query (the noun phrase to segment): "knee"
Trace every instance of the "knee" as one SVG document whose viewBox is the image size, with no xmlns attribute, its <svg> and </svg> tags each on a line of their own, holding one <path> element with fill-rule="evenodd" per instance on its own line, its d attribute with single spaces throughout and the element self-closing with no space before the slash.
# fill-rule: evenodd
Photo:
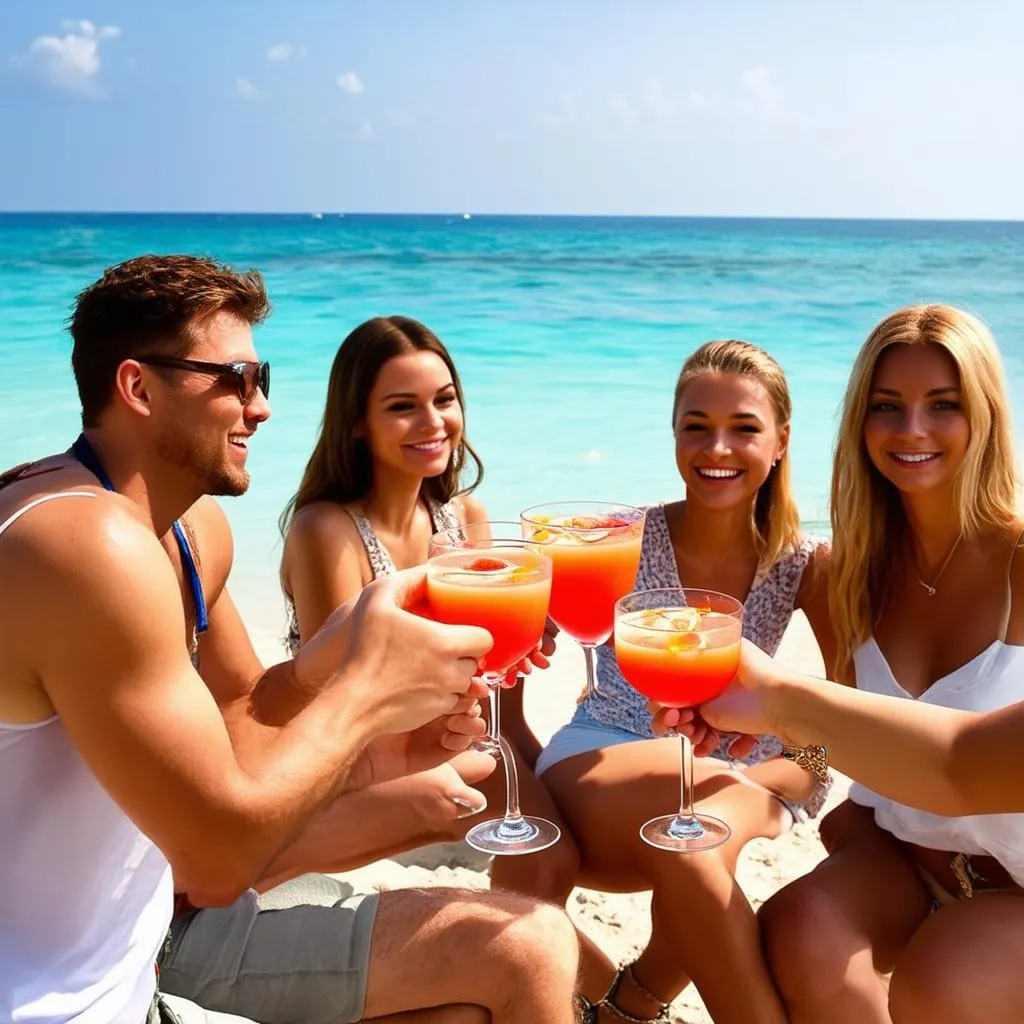
<svg viewBox="0 0 1024 1024">
<path fill-rule="evenodd" d="M 761 909 L 758 916 L 765 956 L 778 989 L 787 1003 L 825 998 L 843 989 L 850 960 L 851 944 L 848 940 L 848 923 L 829 894 L 813 885 L 796 882 L 779 891 Z"/>
<path fill-rule="evenodd" d="M 574 987 L 578 969 L 579 949 L 576 931 L 565 912 L 551 904 L 522 899 L 509 917 L 500 943 L 496 945 L 509 981 L 516 989 L 525 983 L 533 987 L 562 988 L 571 993 Z"/>
<path fill-rule="evenodd" d="M 577 881 L 580 869 L 580 858 L 578 848 L 564 830 L 560 841 L 543 852 L 527 857 L 494 858 L 491 874 L 492 888 L 516 892 L 560 905 L 564 905 Z"/>
<path fill-rule="evenodd" d="M 926 1021 L 930 1024 L 964 1024 L 973 1020 L 988 1019 L 988 1013 L 979 1016 L 978 976 L 963 969 L 963 962 L 956 956 L 922 956 L 911 948 L 898 961 L 891 978 L 889 989 L 889 1009 L 894 1024 L 916 1024 L 920 1021 Z"/>
</svg>

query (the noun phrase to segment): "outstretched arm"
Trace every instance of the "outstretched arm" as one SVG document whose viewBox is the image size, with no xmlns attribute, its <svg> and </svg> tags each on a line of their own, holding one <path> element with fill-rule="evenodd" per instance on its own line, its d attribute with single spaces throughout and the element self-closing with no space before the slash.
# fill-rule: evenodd
<svg viewBox="0 0 1024 1024">
<path fill-rule="evenodd" d="M 793 746 L 825 745 L 830 763 L 855 780 L 902 803 L 947 816 L 1024 811 L 1024 777 L 1019 768 L 1019 752 L 1024 736 L 1024 701 L 984 715 L 956 711 L 909 700 L 876 695 L 785 671 L 750 643 L 745 642 L 739 675 L 724 695 L 699 709 L 703 720 L 716 730 L 750 733 L 772 732 Z M 665 708 L 656 714 L 659 729 L 677 725 L 700 738 L 704 727 L 687 713 Z"/>
<path fill-rule="evenodd" d="M 905 804 L 948 816 L 1024 811 L 1024 779 L 1019 766 L 1019 752 L 1024 736 L 1024 702 L 993 712 L 979 715 L 814 682 L 803 677 L 781 680 L 772 702 L 784 736 L 796 745 L 817 744 L 827 746 L 829 759 L 837 768 L 871 788 Z"/>
</svg>

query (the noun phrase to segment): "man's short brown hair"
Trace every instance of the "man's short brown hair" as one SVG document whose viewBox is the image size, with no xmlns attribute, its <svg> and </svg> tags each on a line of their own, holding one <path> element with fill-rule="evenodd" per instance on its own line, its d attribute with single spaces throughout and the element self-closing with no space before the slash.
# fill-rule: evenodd
<svg viewBox="0 0 1024 1024">
<path fill-rule="evenodd" d="M 78 295 L 69 321 L 73 340 L 72 365 L 82 407 L 82 426 L 96 426 L 100 413 L 110 401 L 116 369 L 124 360 L 145 355 L 186 356 L 195 340 L 191 330 L 221 310 L 235 315 L 253 326 L 269 316 L 270 307 L 261 275 L 256 271 L 238 272 L 211 259 L 186 255 L 148 255 L 134 258 L 107 269 L 101 278 Z"/>
</svg>

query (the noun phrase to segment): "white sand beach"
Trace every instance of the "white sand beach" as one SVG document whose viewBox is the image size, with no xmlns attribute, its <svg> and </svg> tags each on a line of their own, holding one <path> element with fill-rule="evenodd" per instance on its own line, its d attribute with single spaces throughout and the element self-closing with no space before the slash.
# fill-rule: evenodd
<svg viewBox="0 0 1024 1024">
<path fill-rule="evenodd" d="M 463 844 L 446 844 L 422 848 L 341 876 L 358 891 L 436 885 L 487 888 L 489 859 Z M 610 894 L 577 887 L 567 906 L 572 919 L 616 961 L 632 960 L 646 942 L 649 932 L 649 894 Z M 755 908 L 787 882 L 807 872 L 825 856 L 814 823 L 798 825 L 777 840 L 754 840 L 742 853 L 737 878 Z M 550 669 L 525 687 L 526 717 L 540 740 L 544 741 L 571 716 L 585 674 L 581 653 L 574 643 L 562 642 Z M 822 659 L 804 616 L 795 615 L 777 656 L 783 663 L 810 674 L 823 675 Z M 712 1022 L 692 985 L 673 1005 L 674 1020 L 691 1024 Z M 258 646 L 268 664 L 280 657 L 280 643 L 266 635 Z M 827 807 L 833 806 L 845 796 L 847 780 L 837 779 Z"/>
</svg>

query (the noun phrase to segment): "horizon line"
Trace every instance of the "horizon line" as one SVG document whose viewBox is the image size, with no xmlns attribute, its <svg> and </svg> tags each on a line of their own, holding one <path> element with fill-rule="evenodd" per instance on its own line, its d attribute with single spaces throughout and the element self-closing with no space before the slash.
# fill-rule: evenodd
<svg viewBox="0 0 1024 1024">
<path fill-rule="evenodd" d="M 636 213 L 568 213 L 473 211 L 460 210 L 444 211 L 373 211 L 351 210 L 227 210 L 205 209 L 183 210 L 140 210 L 0 209 L 0 216 L 130 217 L 135 216 L 185 217 L 196 216 L 247 217 L 305 217 L 311 219 L 357 217 L 418 217 L 470 219 L 476 218 L 531 219 L 653 220 L 678 221 L 784 221 L 809 222 L 1021 224 L 1024 217 L 973 217 L 821 215 L 745 214 L 658 214 Z"/>
</svg>

